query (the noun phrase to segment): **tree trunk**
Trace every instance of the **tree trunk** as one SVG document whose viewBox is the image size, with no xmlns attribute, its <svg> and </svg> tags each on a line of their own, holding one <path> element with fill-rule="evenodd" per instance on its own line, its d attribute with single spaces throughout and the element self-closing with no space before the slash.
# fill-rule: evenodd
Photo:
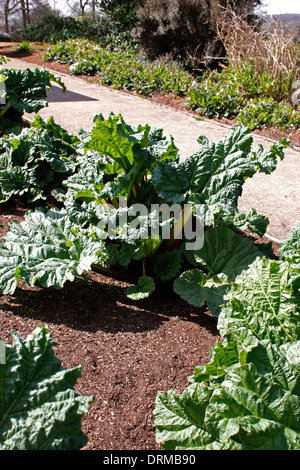
<svg viewBox="0 0 300 470">
<path fill-rule="evenodd" d="M 23 27 L 26 27 L 27 25 L 27 18 L 26 9 L 25 0 L 20 0 L 21 8 L 23 23 Z"/>
<path fill-rule="evenodd" d="M 30 24 L 30 9 L 29 0 L 26 0 L 26 13 L 27 21 L 27 25 Z"/>
<path fill-rule="evenodd" d="M 5 25 L 5 29 L 6 33 L 9 33 L 9 0 L 8 0 L 5 2 L 4 9 L 4 15 Z"/>
</svg>

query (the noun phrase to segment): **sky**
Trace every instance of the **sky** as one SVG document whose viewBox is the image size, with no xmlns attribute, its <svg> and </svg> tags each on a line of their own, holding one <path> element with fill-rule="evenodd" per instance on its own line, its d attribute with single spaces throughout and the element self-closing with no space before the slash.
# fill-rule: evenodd
<svg viewBox="0 0 300 470">
<path fill-rule="evenodd" d="M 262 2 L 262 6 L 263 6 L 262 10 L 271 15 L 289 13 L 295 13 L 300 14 L 300 1 L 298 0 L 263 0 Z"/>
<path fill-rule="evenodd" d="M 300 14 L 300 0 L 262 0 L 262 10 L 267 14 L 273 15 L 277 14 L 290 13 L 296 13 Z M 59 9 L 67 12 L 66 6 L 66 0 L 49 0 L 49 2 L 52 6 L 54 4 Z"/>
</svg>

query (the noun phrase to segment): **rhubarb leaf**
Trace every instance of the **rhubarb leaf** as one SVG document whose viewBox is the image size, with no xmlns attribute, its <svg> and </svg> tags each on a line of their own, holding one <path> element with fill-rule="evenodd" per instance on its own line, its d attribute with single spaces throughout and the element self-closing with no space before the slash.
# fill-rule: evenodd
<svg viewBox="0 0 300 470">
<path fill-rule="evenodd" d="M 133 300 L 139 300 L 143 299 L 148 298 L 155 289 L 155 284 L 153 278 L 149 276 L 145 275 L 144 275 L 138 279 L 138 285 L 128 287 L 126 293 L 127 297 Z"/>
<path fill-rule="evenodd" d="M 260 252 L 251 240 L 235 233 L 230 229 L 226 227 L 216 227 L 205 232 L 203 246 L 200 250 L 184 252 L 190 263 L 200 268 L 190 270 L 183 273 L 174 281 L 174 291 L 184 299 L 196 307 L 201 307 L 206 303 L 211 312 L 215 315 L 219 315 L 221 307 L 225 302 L 225 295 L 237 275 L 245 269 L 258 257 L 262 256 Z"/>
<path fill-rule="evenodd" d="M 300 450 L 299 404 L 300 406 L 299 369 L 293 360 L 300 352 L 300 342 L 284 344 L 281 348 L 267 341 L 261 341 L 246 354 L 236 349 L 233 355 L 228 350 L 226 356 L 217 351 L 219 362 L 203 370 L 204 376 L 198 376 L 199 380 L 186 388 L 181 395 L 172 390 L 164 393 L 158 393 L 154 412 L 156 429 L 156 440 L 163 443 L 163 450 L 185 450 L 189 449 L 208 450 Z M 243 357 L 243 362 L 237 361 L 236 351 Z M 286 357 L 292 357 L 289 362 Z"/>
<path fill-rule="evenodd" d="M 85 446 L 88 438 L 81 432 L 81 418 L 88 413 L 89 405 L 95 400 L 90 396 L 80 396 L 73 389 L 82 372 L 80 366 L 70 369 L 62 369 L 60 361 L 55 357 L 53 350 L 54 343 L 50 337 L 47 328 L 38 327 L 25 340 L 15 333 L 12 334 L 13 345 L 6 345 L 6 359 L 4 364 L 0 364 L 0 450 L 77 450 Z"/>
<path fill-rule="evenodd" d="M 226 297 L 228 301 L 223 308 L 218 320 L 218 327 L 222 335 L 229 335 L 237 341 L 241 341 L 248 337 L 253 336 L 258 339 L 270 339 L 275 344 L 280 344 L 298 339 L 300 335 L 299 316 L 300 298 L 292 293 L 288 287 L 288 279 L 290 271 L 288 262 L 270 260 L 263 258 L 256 260 L 236 278 Z"/>
<path fill-rule="evenodd" d="M 53 286 L 60 289 L 68 281 L 73 281 L 75 277 L 90 269 L 93 263 L 107 266 L 109 255 L 107 249 L 102 241 L 89 235 L 87 231 L 81 230 L 71 222 L 65 212 L 52 210 L 45 214 L 41 211 L 27 212 L 24 222 L 11 222 L 0 246 L 0 287 L 2 293 L 13 294 L 19 280 L 23 278 L 28 285 L 33 286 L 38 282 L 43 287 Z M 112 263 L 117 259 L 114 255 Z"/>
<path fill-rule="evenodd" d="M 300 289 L 300 224 L 292 228 L 286 240 L 283 240 L 280 245 L 279 253 L 280 253 L 282 259 L 288 261 L 290 264 L 291 270 L 289 278 L 289 283 L 295 291 Z"/>
<path fill-rule="evenodd" d="M 181 269 L 183 263 L 183 259 L 181 254 L 179 250 L 172 250 L 174 251 L 169 251 L 157 255 L 154 260 L 154 273 L 158 275 L 162 281 L 168 281 L 175 278 L 179 273 Z"/>
<path fill-rule="evenodd" d="M 179 164 L 165 165 L 161 163 L 157 165 L 153 172 L 153 183 L 158 193 L 166 202 L 175 203 L 185 200 L 188 202 L 205 205 L 205 211 L 218 211 L 221 207 L 227 212 L 237 212 L 237 201 L 242 191 L 242 186 L 246 177 L 252 177 L 257 170 L 257 166 L 250 159 L 248 155 L 253 140 L 247 128 L 240 127 L 231 131 L 229 135 L 221 139 L 217 144 L 209 142 L 206 138 L 199 138 L 200 147 L 198 151 Z"/>
<path fill-rule="evenodd" d="M 60 77 L 56 77 L 51 73 L 44 69 L 35 68 L 34 70 L 28 69 L 22 70 L 6 69 L 2 71 L 2 74 L 5 79 L 6 95 L 6 99 L 10 102 L 12 107 L 20 114 L 24 112 L 31 113 L 36 113 L 43 107 L 48 106 L 47 97 L 47 92 L 51 87 L 51 83 L 54 82 L 61 86 L 65 92 L 65 86 L 61 81 Z"/>
</svg>

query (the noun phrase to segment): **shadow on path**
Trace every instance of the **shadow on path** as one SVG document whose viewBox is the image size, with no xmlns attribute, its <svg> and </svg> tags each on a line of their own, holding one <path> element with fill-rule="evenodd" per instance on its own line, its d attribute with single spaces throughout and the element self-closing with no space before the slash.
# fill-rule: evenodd
<svg viewBox="0 0 300 470">
<path fill-rule="evenodd" d="M 99 101 L 95 98 L 94 98 L 78 93 L 67 90 L 64 93 L 61 87 L 55 86 L 52 85 L 51 89 L 49 90 L 47 94 L 47 98 L 48 102 L 76 102 L 95 101 Z"/>
</svg>

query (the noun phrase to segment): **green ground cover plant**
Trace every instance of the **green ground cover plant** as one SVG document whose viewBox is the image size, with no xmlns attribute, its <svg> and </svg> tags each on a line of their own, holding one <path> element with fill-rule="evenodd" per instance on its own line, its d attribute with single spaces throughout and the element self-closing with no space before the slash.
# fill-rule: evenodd
<svg viewBox="0 0 300 470">
<path fill-rule="evenodd" d="M 292 91 L 292 74 L 285 81 L 277 79 L 266 73 L 260 76 L 256 74 L 255 67 L 244 67 L 240 69 L 234 69 L 229 66 L 221 71 L 207 72 L 191 87 L 186 99 L 188 107 L 208 117 L 217 118 L 225 117 L 235 119 L 237 123 L 242 124 L 252 129 L 263 127 L 276 127 L 282 129 L 292 128 L 297 129 L 300 125 L 300 111 L 291 103 Z M 280 99 L 275 99 L 276 95 Z"/>
<path fill-rule="evenodd" d="M 112 44 L 104 48 L 97 44 L 87 40 L 82 39 L 78 40 L 72 40 L 62 41 L 49 48 L 45 53 L 43 57 L 44 61 L 54 61 L 71 64 L 70 70 L 73 75 L 99 75 L 101 83 L 105 85 L 126 90 L 131 90 L 143 95 L 150 95 L 157 92 L 171 93 L 177 95 L 183 95 L 188 89 L 190 85 L 190 78 L 189 74 L 176 64 L 170 61 L 163 61 L 151 62 L 141 55 L 137 47 L 130 46 L 126 44 L 121 44 L 116 47 Z"/>
<path fill-rule="evenodd" d="M 220 71 L 207 71 L 200 74 L 188 72 L 183 65 L 166 59 L 151 61 L 144 57 L 137 45 L 133 46 L 126 43 L 112 44 L 104 47 L 85 39 L 72 39 L 65 41 L 61 41 L 47 49 L 43 57 L 44 61 L 53 61 L 70 64 L 71 73 L 75 75 L 98 75 L 100 83 L 115 88 L 133 91 L 145 96 L 161 93 L 182 96 L 187 108 L 191 109 L 203 116 L 214 118 L 224 117 L 236 120 L 237 124 L 242 124 L 252 129 L 263 127 L 276 127 L 282 129 L 297 129 L 300 124 L 300 111 L 291 103 L 293 78 L 296 78 L 292 72 L 288 77 L 274 77 L 267 71 L 258 74 L 254 64 L 241 67 L 226 66 Z"/>
<path fill-rule="evenodd" d="M 23 28 L 14 32 L 12 36 L 12 40 L 18 42 L 28 41 L 33 42 L 40 42 L 48 44 L 54 44 L 59 41 L 64 41 L 68 39 L 77 39 L 81 38 L 96 42 L 104 47 L 114 42 L 119 41 L 133 43 L 133 41 L 130 33 L 119 27 L 117 23 L 106 17 L 98 17 L 94 19 L 88 16 L 76 18 L 72 17 L 62 17 L 50 15 L 46 15 L 39 21 L 35 21 Z"/>
</svg>

